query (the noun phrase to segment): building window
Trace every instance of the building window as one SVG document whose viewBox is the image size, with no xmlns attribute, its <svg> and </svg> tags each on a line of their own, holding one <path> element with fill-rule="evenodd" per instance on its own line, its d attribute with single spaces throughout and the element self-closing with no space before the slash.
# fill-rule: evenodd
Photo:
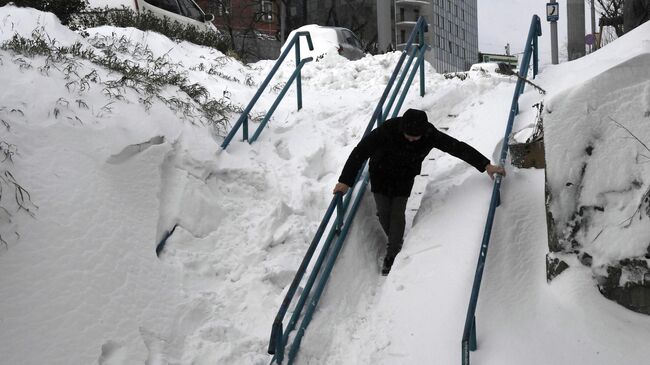
<svg viewBox="0 0 650 365">
<path fill-rule="evenodd" d="M 452 31 L 452 24 L 451 20 L 448 20 L 448 32 L 451 33 Z"/>
<path fill-rule="evenodd" d="M 401 43 L 406 43 L 406 32 L 405 30 L 401 30 L 400 32 L 401 38 Z"/>
<path fill-rule="evenodd" d="M 419 9 L 414 9 L 414 13 L 415 21 L 417 21 L 418 20 L 420 15 L 419 13 Z"/>
<path fill-rule="evenodd" d="M 261 0 L 259 4 L 259 8 L 260 20 L 266 22 L 273 22 L 274 20 L 273 5 L 273 1 L 265 0 Z"/>
<path fill-rule="evenodd" d="M 450 41 L 448 41 L 449 50 L 450 54 L 453 54 L 452 42 Z"/>
<path fill-rule="evenodd" d="M 225 16 L 230 14 L 232 9 L 232 1 L 230 0 L 219 0 L 217 6 L 217 12 L 219 16 Z"/>
<path fill-rule="evenodd" d="M 461 20 L 464 21 L 465 19 L 465 13 L 464 9 L 461 9 Z"/>
<path fill-rule="evenodd" d="M 405 21 L 405 10 L 404 8 L 400 8 L 400 21 Z"/>
<path fill-rule="evenodd" d="M 466 36 L 465 31 L 465 29 L 462 29 L 462 39 L 464 40 Z"/>
</svg>

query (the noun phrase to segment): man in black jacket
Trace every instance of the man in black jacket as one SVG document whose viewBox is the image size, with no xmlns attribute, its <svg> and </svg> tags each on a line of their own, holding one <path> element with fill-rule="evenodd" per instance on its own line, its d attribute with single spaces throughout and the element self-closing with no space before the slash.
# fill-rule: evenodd
<svg viewBox="0 0 650 365">
<path fill-rule="evenodd" d="M 396 255 L 401 250 L 405 225 L 405 216 L 406 204 L 416 176 L 420 173 L 422 161 L 434 147 L 463 160 L 482 172 L 487 172 L 492 179 L 495 173 L 506 175 L 503 167 L 492 165 L 488 159 L 472 147 L 441 132 L 428 122 L 426 113 L 420 110 L 408 109 L 403 116 L 388 120 L 363 138 L 350 154 L 333 192 L 347 193 L 364 161 L 370 159 L 369 168 L 371 187 L 375 200 L 381 226 L 388 237 L 387 252 L 383 262 L 382 275 L 388 275 Z"/>
</svg>

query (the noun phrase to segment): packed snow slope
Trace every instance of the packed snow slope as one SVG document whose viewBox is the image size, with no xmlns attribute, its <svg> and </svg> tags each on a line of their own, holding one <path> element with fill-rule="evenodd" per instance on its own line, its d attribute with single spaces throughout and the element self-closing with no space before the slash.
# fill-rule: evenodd
<svg viewBox="0 0 650 365">
<path fill-rule="evenodd" d="M 351 62 L 332 54 L 303 68 L 303 110 L 295 111 L 295 89 L 291 90 L 258 141 L 252 145 L 237 141 L 221 152 L 223 129 L 215 120 L 234 122 L 272 66 L 270 61 L 246 66 L 211 49 L 175 42 L 154 33 L 108 27 L 90 29 L 85 37 L 64 28 L 52 14 L 7 6 L 0 8 L 0 79 L 4 87 L 0 93 L 0 145 L 7 158 L 2 163 L 0 282 L 0 364 L 267 364 L 270 358 L 265 352 L 273 318 L 325 209 L 345 159 L 360 138 L 400 54 L 386 54 Z M 425 164 L 409 205 L 409 228 L 404 249 L 387 279 L 379 277 L 377 262 L 385 239 L 376 221 L 370 193 L 364 200 L 297 360 L 302 364 L 448 364 L 460 361 L 460 339 L 475 262 L 492 185 L 489 179 L 460 161 L 434 150 Z M 643 363 L 650 354 L 645 345 L 650 321 L 601 297 L 587 272 L 577 265 L 547 286 L 543 270 L 546 247 L 543 196 L 543 172 L 508 169 L 478 310 L 479 349 L 472 362 L 508 364 Z M 491 159 L 501 143 L 515 80 L 485 72 L 471 72 L 466 80 L 445 77 L 426 67 L 426 97 L 411 93 L 403 107 L 422 108 L 437 127 L 471 144 Z M 585 82 L 588 76 L 565 81 L 575 62 L 544 70 L 539 81 L 551 93 Z M 290 64 L 282 68 L 252 114 L 257 117 L 269 107 L 292 70 Z M 515 131 L 534 123 L 533 105 L 543 97 L 529 88 L 523 97 Z M 606 48 L 589 57 L 605 53 L 616 65 L 648 38 L 636 31 L 627 36 L 629 43 L 611 55 Z M 176 225 L 160 257 L 155 256 L 156 244 Z M 15 34 L 38 42 L 9 42 Z"/>
<path fill-rule="evenodd" d="M 650 334 L 650 318 L 632 312 L 604 298 L 597 289 L 591 269 L 570 258 L 571 267 L 547 285 L 544 256 L 548 251 L 544 213 L 544 172 L 510 169 L 502 187 L 501 205 L 497 211 L 477 313 L 478 351 L 472 354 L 472 364 L 646 364 L 650 351 L 643 343 Z M 486 195 L 479 183 L 469 178 L 443 192 L 439 191 L 449 177 L 449 169 L 430 169 L 430 179 L 415 222 L 405 242 L 405 247 L 386 282 L 378 287 L 378 294 L 359 331 L 354 332 L 349 346 L 325 363 L 420 364 L 428 363 L 451 364 L 460 362 L 460 343 L 488 198 L 477 204 L 476 199 Z M 545 136 L 546 149 L 556 151 L 547 162 L 558 175 L 549 177 L 549 183 L 561 180 L 562 185 L 580 172 L 582 160 L 576 160 L 590 140 L 597 149 L 598 167 L 588 169 L 580 199 L 604 202 L 613 213 L 595 222 L 613 230 L 619 225 L 621 216 L 630 217 L 638 204 L 643 188 L 615 197 L 596 193 L 636 177 L 645 183 L 648 170 L 642 156 L 648 152 L 621 130 L 604 133 L 609 116 L 624 121 L 642 141 L 648 142 L 647 126 L 650 95 L 647 72 L 650 65 L 650 22 L 595 53 L 573 62 L 545 68 L 536 82 L 549 92 L 543 97 L 530 87 L 520 98 L 521 114 L 516 118 L 515 132 L 534 119 L 529 106 L 543 98 L 546 102 L 545 125 L 551 131 Z M 613 259 L 630 250 L 643 251 L 647 246 L 647 220 L 641 220 L 637 226 L 618 239 L 610 237 L 589 250 L 600 259 Z"/>
</svg>

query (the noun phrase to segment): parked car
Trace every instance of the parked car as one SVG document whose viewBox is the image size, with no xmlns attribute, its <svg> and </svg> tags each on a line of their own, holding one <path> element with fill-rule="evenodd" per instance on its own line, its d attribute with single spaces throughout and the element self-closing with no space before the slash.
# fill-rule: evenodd
<svg viewBox="0 0 650 365">
<path fill-rule="evenodd" d="M 316 58 L 326 53 L 336 53 L 350 60 L 356 60 L 365 56 L 365 52 L 359 39 L 353 32 L 346 28 L 338 27 L 321 26 L 312 24 L 303 26 L 292 31 L 289 35 L 281 50 L 283 51 L 288 43 L 297 32 L 306 31 L 310 33 L 315 51 L 309 51 L 308 45 L 305 37 L 300 37 L 301 58 L 312 57 Z"/>
<path fill-rule="evenodd" d="M 137 11 L 139 12 L 148 11 L 160 17 L 166 17 L 174 21 L 187 25 L 192 25 L 203 30 L 217 30 L 213 23 L 214 15 L 205 13 L 193 0 L 133 0 Z"/>
</svg>

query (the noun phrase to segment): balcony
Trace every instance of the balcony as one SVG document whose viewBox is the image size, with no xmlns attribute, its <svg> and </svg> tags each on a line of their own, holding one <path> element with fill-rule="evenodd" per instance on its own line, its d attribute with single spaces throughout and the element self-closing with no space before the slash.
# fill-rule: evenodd
<svg viewBox="0 0 650 365">
<path fill-rule="evenodd" d="M 414 27 L 417 23 L 417 20 L 397 20 L 395 24 L 397 27 L 406 28 L 410 28 Z"/>
<path fill-rule="evenodd" d="M 407 43 L 405 42 L 401 43 L 399 43 L 396 45 L 396 49 L 400 51 L 404 49 L 406 47 Z M 413 42 L 412 45 L 416 47 L 419 47 L 419 42 Z"/>
<path fill-rule="evenodd" d="M 397 0 L 396 3 L 397 6 L 403 6 L 416 7 L 418 8 L 429 5 L 430 3 L 429 1 L 421 0 Z"/>
</svg>

